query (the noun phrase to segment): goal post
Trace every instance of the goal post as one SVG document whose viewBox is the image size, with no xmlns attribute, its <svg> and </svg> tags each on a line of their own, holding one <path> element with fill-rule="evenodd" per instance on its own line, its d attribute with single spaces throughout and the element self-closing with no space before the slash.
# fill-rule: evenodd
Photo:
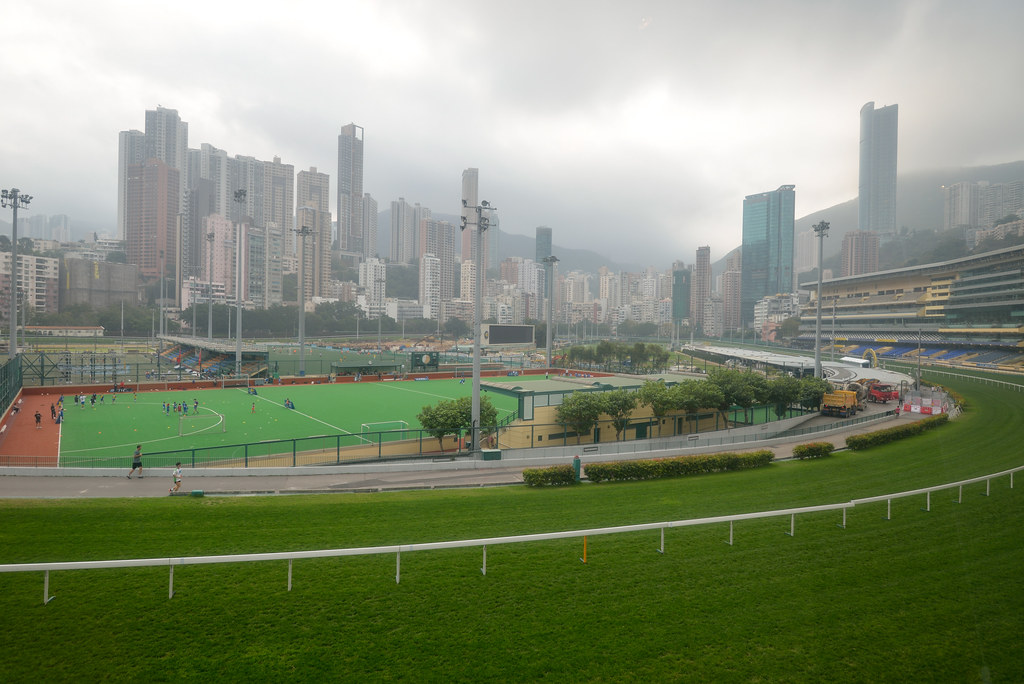
<svg viewBox="0 0 1024 684">
<path fill-rule="evenodd" d="M 403 440 L 408 439 L 409 427 L 408 421 L 400 420 L 393 420 L 391 421 L 385 421 L 365 423 L 361 423 L 361 434 L 366 435 L 369 433 L 387 433 L 386 439 L 392 439 Z"/>
</svg>

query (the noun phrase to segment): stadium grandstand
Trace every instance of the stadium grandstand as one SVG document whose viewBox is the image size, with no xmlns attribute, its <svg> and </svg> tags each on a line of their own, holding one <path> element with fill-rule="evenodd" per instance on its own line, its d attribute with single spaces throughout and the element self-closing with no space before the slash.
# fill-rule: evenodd
<svg viewBox="0 0 1024 684">
<path fill-rule="evenodd" d="M 822 333 L 823 351 L 837 355 L 858 357 L 871 353 L 879 358 L 915 360 L 919 357 L 930 362 L 1024 371 L 1024 246 L 1020 245 L 947 261 L 826 280 L 822 284 Z M 814 347 L 817 283 L 802 283 L 800 287 L 811 292 L 810 302 L 801 312 L 800 334 L 795 345 L 810 349 Z"/>
<path fill-rule="evenodd" d="M 194 376 L 208 378 L 217 378 L 235 375 L 236 357 L 236 343 L 232 341 L 222 341 L 193 337 L 161 336 L 164 348 L 160 353 L 161 358 L 169 364 L 167 368 L 182 371 Z M 241 360 L 241 375 L 254 378 L 261 377 L 268 378 L 270 367 L 268 350 L 266 346 L 243 342 Z"/>
</svg>

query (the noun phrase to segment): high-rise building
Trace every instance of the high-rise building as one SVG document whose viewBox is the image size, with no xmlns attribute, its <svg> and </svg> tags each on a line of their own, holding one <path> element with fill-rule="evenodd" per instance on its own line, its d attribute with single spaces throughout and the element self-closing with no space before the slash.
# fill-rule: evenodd
<svg viewBox="0 0 1024 684">
<path fill-rule="evenodd" d="M 741 325 L 742 287 L 742 248 L 737 248 L 727 254 L 725 270 L 721 277 L 721 284 L 720 291 L 722 304 L 723 330 L 734 331 L 740 329 Z"/>
<path fill-rule="evenodd" d="M 122 240 L 126 239 L 125 223 L 127 219 L 127 204 L 128 200 L 127 189 L 128 167 L 141 164 L 145 161 L 145 134 L 139 130 L 120 131 L 119 136 L 118 155 L 117 238 Z"/>
<path fill-rule="evenodd" d="M 391 202 L 391 226 L 390 259 L 391 263 L 402 264 L 416 263 L 417 255 L 415 248 L 415 233 L 417 229 L 414 217 L 414 208 L 401 196 L 398 200 Z"/>
<path fill-rule="evenodd" d="M 440 292 L 441 284 L 441 260 L 431 253 L 425 253 L 420 257 L 419 282 L 419 303 L 424 305 L 424 314 L 430 313 L 426 317 L 436 320 L 440 314 L 441 296 Z"/>
<path fill-rule="evenodd" d="M 178 262 L 178 222 L 179 172 L 157 158 L 150 158 L 145 163 L 127 166 L 125 234 L 127 262 L 138 266 L 140 275 L 145 278 L 160 278 L 162 269 L 164 277 L 174 279 Z M 174 296 L 170 288 L 164 295 Z"/>
<path fill-rule="evenodd" d="M 338 173 L 337 180 L 338 246 L 341 251 L 351 253 L 364 254 L 363 207 L 363 127 L 351 123 L 342 127 L 338 139 Z"/>
<path fill-rule="evenodd" d="M 879 252 L 880 240 L 878 234 L 873 232 L 851 231 L 844 235 L 841 252 L 841 276 L 845 277 L 875 272 L 879 270 Z"/>
<path fill-rule="evenodd" d="M 754 321 L 754 304 L 766 296 L 792 292 L 794 288 L 793 255 L 794 233 L 795 185 L 783 185 L 776 190 L 748 196 L 743 201 L 741 304 L 741 323 L 745 328 Z"/>
<path fill-rule="evenodd" d="M 860 231 L 873 231 L 885 237 L 893 237 L 896 231 L 897 154 L 898 130 L 898 105 L 890 105 L 875 110 L 874 102 L 868 102 L 861 108 L 860 113 L 858 226 Z"/>
<path fill-rule="evenodd" d="M 364 259 L 378 256 L 377 251 L 378 211 L 378 206 L 376 200 L 367 192 L 363 197 L 362 222 L 362 255 Z"/>
<path fill-rule="evenodd" d="M 384 315 L 386 300 L 386 264 L 382 260 L 370 258 L 359 264 L 359 285 L 364 293 L 361 297 L 362 307 L 368 318 L 373 319 Z"/>
<path fill-rule="evenodd" d="M 462 178 L 462 200 L 463 204 L 461 212 L 465 226 L 462 232 L 461 257 L 463 261 L 471 260 L 476 264 L 475 241 L 475 236 L 477 229 L 477 216 L 475 207 L 479 206 L 479 172 L 477 168 L 468 168 L 463 171 Z M 483 231 L 480 242 L 482 254 L 481 262 L 485 270 L 489 262 L 488 231 Z"/>
<path fill-rule="evenodd" d="M 313 235 L 306 237 L 306 253 L 304 267 L 305 290 L 307 297 L 328 297 L 331 271 L 331 254 L 332 238 L 331 215 L 329 209 L 329 175 L 318 172 L 317 167 L 311 167 L 309 171 L 300 171 L 297 176 L 297 218 L 301 227 L 307 227 L 313 230 Z"/>
<path fill-rule="evenodd" d="M 679 322 L 690 318 L 692 272 L 681 262 L 676 261 L 672 267 L 672 316 L 673 322 Z"/>
<path fill-rule="evenodd" d="M 438 261 L 438 296 L 442 299 L 450 299 L 454 297 L 455 247 L 455 239 L 456 227 L 452 223 L 427 217 L 421 220 L 419 232 L 420 261 L 425 254 L 432 254 Z"/>
<path fill-rule="evenodd" d="M 711 294 L 711 281 L 710 246 L 702 246 L 697 249 L 696 257 L 690 289 L 691 296 L 690 307 L 691 325 L 695 332 L 702 333 L 703 329 L 705 309 L 705 303 Z"/>
</svg>

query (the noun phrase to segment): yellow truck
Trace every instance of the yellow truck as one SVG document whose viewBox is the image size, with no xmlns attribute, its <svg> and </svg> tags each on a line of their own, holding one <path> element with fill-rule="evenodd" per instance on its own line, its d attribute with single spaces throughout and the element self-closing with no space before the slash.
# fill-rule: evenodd
<svg viewBox="0 0 1024 684">
<path fill-rule="evenodd" d="M 827 393 L 823 396 L 821 410 L 822 415 L 841 417 L 845 418 L 855 415 L 858 405 L 857 392 L 850 390 L 838 390 L 832 393 Z"/>
</svg>

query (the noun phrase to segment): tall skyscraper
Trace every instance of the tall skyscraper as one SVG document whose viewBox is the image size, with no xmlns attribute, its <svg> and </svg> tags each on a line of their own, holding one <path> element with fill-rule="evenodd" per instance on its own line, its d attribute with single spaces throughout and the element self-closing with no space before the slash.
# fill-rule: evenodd
<svg viewBox="0 0 1024 684">
<path fill-rule="evenodd" d="M 127 166 L 126 191 L 126 254 L 128 263 L 137 265 L 141 276 L 148 278 L 159 278 L 162 270 L 164 276 L 173 282 L 177 271 L 179 242 L 177 226 L 179 187 L 179 172 L 155 157 L 143 163 Z M 166 297 L 175 297 L 174 288 L 168 288 L 165 292 Z"/>
<path fill-rule="evenodd" d="M 733 331 L 740 329 L 741 325 L 742 259 L 742 248 L 737 248 L 727 254 L 725 270 L 721 277 L 721 285 L 720 290 L 722 305 L 722 321 L 724 330 Z"/>
<path fill-rule="evenodd" d="M 711 295 L 711 281 L 710 246 L 702 246 L 697 249 L 696 257 L 690 289 L 691 296 L 690 307 L 690 322 L 695 332 L 702 333 L 704 321 L 705 303 Z"/>
<path fill-rule="evenodd" d="M 118 157 L 117 238 L 122 240 L 127 239 L 126 227 L 128 198 L 127 189 L 128 167 L 141 164 L 146 160 L 145 153 L 145 134 L 139 130 L 120 131 L 119 136 Z"/>
<path fill-rule="evenodd" d="M 338 246 L 341 251 L 353 253 L 364 254 L 363 213 L 363 127 L 351 123 L 342 127 L 338 139 L 337 211 L 338 215 Z"/>
<path fill-rule="evenodd" d="M 860 231 L 872 231 L 884 236 L 894 236 L 896 231 L 897 150 L 898 132 L 898 105 L 889 105 L 876 110 L 873 102 L 867 102 L 860 111 L 860 163 L 859 170 L 858 225 Z"/>
<path fill-rule="evenodd" d="M 477 168 L 468 168 L 463 171 L 462 178 L 462 197 L 463 205 L 461 214 L 465 221 L 466 228 L 462 232 L 462 248 L 461 257 L 463 261 L 470 260 L 476 261 L 475 246 L 475 238 L 477 218 L 475 207 L 479 205 L 479 172 Z M 488 232 L 484 231 L 481 237 L 482 264 L 485 270 L 489 262 L 488 239 Z M 482 280 L 486 274 L 481 274 Z"/>
<path fill-rule="evenodd" d="M 362 255 L 364 259 L 377 257 L 378 206 L 376 201 L 369 193 L 365 193 L 363 197 L 362 224 Z"/>
<path fill-rule="evenodd" d="M 741 323 L 746 326 L 754 321 L 754 305 L 765 296 L 792 292 L 794 288 L 793 255 L 794 235 L 795 185 L 784 185 L 775 190 L 745 197 L 743 208 L 741 299 Z"/>
<path fill-rule="evenodd" d="M 332 244 L 331 215 L 329 209 L 329 175 L 318 172 L 316 167 L 311 167 L 309 171 L 299 171 L 297 181 L 297 215 L 300 226 L 311 228 L 314 234 L 306 237 L 306 255 L 304 267 L 305 294 L 309 296 L 328 297 L 331 268 L 331 248 Z"/>
<path fill-rule="evenodd" d="M 449 222 L 430 218 L 425 218 L 421 221 L 419 230 L 420 264 L 424 255 L 431 254 L 438 260 L 437 287 L 440 300 L 448 300 L 454 298 L 455 244 L 456 227 Z"/>
<path fill-rule="evenodd" d="M 440 314 L 441 302 L 440 288 L 441 274 L 441 261 L 431 253 L 424 253 L 420 259 L 419 286 L 419 303 L 425 305 L 424 312 L 424 317 L 436 320 Z"/>
<path fill-rule="evenodd" d="M 390 262 L 398 264 L 414 263 L 417 257 L 415 249 L 415 233 L 417 229 L 414 216 L 414 208 L 403 197 L 391 202 L 391 227 Z"/>
</svg>

